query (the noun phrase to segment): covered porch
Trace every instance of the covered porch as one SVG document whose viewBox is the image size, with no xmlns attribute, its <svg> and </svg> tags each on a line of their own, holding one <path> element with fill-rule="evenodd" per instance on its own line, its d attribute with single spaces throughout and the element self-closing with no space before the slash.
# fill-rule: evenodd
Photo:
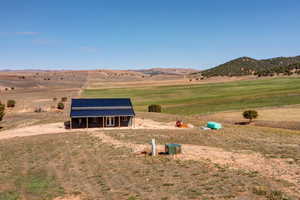
<svg viewBox="0 0 300 200">
<path fill-rule="evenodd" d="M 70 127 L 71 129 L 82 128 L 111 128 L 116 127 L 114 128 L 129 127 L 134 127 L 134 116 L 98 116 L 94 117 L 72 117 L 70 120 Z"/>
</svg>

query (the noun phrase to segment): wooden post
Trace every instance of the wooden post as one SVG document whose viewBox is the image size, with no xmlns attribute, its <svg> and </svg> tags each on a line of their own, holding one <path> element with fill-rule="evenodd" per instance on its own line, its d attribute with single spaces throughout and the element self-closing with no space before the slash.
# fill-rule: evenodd
<svg viewBox="0 0 300 200">
<path fill-rule="evenodd" d="M 153 139 L 151 140 L 152 150 L 152 156 L 156 156 L 156 144 L 155 139 Z"/>
<path fill-rule="evenodd" d="M 120 127 L 120 115 L 119 117 L 119 129 Z"/>
<path fill-rule="evenodd" d="M 72 117 L 70 120 L 70 129 L 72 129 Z"/>
<path fill-rule="evenodd" d="M 133 118 L 133 128 L 135 128 L 135 115 Z"/>
<path fill-rule="evenodd" d="M 104 128 L 104 115 L 102 118 L 103 125 L 102 128 Z"/>
</svg>

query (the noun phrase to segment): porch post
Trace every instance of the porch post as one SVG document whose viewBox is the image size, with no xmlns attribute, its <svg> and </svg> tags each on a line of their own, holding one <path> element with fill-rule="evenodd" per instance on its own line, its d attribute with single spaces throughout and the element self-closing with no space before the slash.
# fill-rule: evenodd
<svg viewBox="0 0 300 200">
<path fill-rule="evenodd" d="M 135 128 L 135 118 L 136 117 L 132 116 L 131 124 L 131 128 Z"/>
<path fill-rule="evenodd" d="M 87 119 L 86 124 L 87 130 L 88 128 L 88 117 L 85 119 Z"/>
<path fill-rule="evenodd" d="M 72 129 L 72 117 L 70 120 L 70 129 Z"/>
<path fill-rule="evenodd" d="M 120 115 L 119 117 L 119 129 L 120 127 Z"/>
</svg>

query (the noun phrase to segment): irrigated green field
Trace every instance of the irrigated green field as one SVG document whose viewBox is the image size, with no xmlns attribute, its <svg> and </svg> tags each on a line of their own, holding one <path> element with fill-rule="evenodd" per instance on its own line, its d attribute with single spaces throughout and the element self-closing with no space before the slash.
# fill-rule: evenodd
<svg viewBox="0 0 300 200">
<path fill-rule="evenodd" d="M 102 89 L 88 89 L 84 91 L 83 96 L 86 97 L 128 97 L 132 98 L 133 103 L 137 111 L 146 111 L 148 104 L 161 104 L 163 107 L 163 112 L 175 114 L 203 114 L 216 112 L 220 111 L 235 110 L 250 108 L 291 105 L 300 103 L 300 78 L 275 78 L 273 79 L 256 80 L 246 81 L 241 81 L 226 83 L 217 83 L 193 85 L 142 87 L 130 88 L 126 88 L 126 84 L 124 88 Z"/>
</svg>

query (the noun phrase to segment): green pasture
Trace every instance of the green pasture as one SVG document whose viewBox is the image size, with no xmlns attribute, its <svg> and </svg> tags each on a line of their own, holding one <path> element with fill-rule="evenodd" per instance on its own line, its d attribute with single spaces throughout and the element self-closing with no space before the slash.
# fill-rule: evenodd
<svg viewBox="0 0 300 200">
<path fill-rule="evenodd" d="M 88 89 L 83 92 L 83 97 L 92 98 L 100 97 L 101 98 L 108 98 L 127 97 L 131 98 L 136 110 L 139 111 L 146 111 L 149 104 L 160 104 L 163 108 L 163 112 L 175 114 L 185 114 L 189 115 L 194 114 L 203 114 L 231 110 L 238 110 L 250 108 L 277 106 L 300 104 L 300 78 L 274 78 L 272 79 L 263 79 L 247 81 L 239 81 L 227 83 L 218 83 L 191 85 L 179 85 L 127 88 L 103 89 Z"/>
</svg>

